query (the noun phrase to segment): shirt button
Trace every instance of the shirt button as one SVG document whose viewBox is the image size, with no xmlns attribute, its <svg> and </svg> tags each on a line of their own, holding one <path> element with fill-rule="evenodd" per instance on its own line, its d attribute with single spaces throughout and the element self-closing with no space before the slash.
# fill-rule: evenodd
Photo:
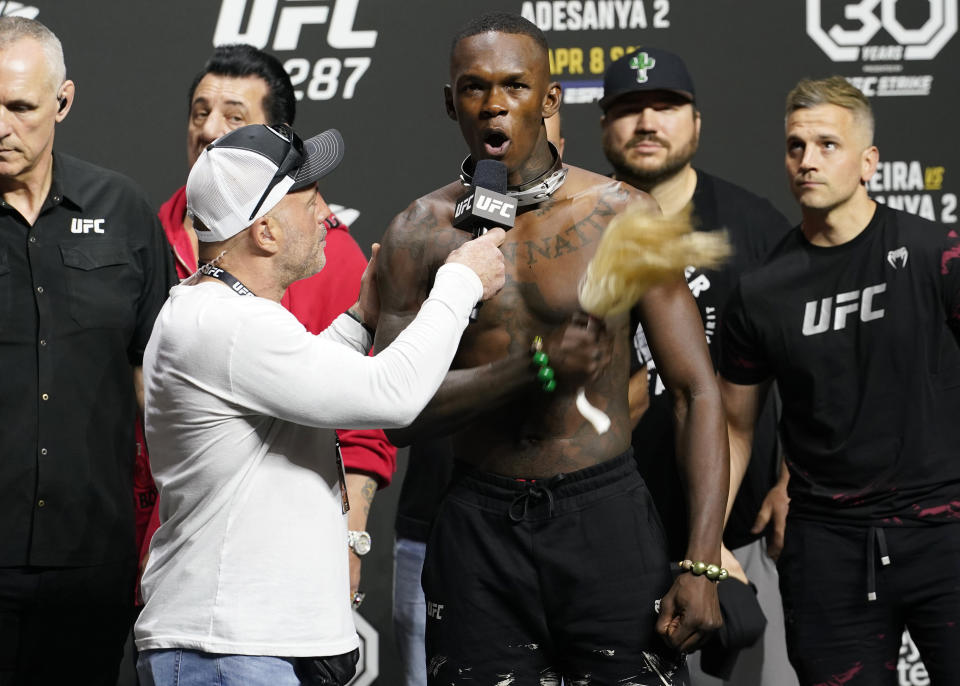
<svg viewBox="0 0 960 686">
<path fill-rule="evenodd" d="M 45 501 L 46 500 L 40 499 L 37 504 L 39 508 L 45 507 L 46 504 Z"/>
<path fill-rule="evenodd" d="M 41 338 L 39 342 L 42 347 L 45 347 L 47 344 L 46 340 Z"/>
<path fill-rule="evenodd" d="M 29 242 L 32 243 L 36 243 L 36 239 L 37 240 L 35 236 L 31 236 L 29 239 Z"/>
<path fill-rule="evenodd" d="M 38 286 L 36 290 L 37 290 L 37 292 L 42 294 L 44 292 L 44 288 L 42 286 Z"/>
<path fill-rule="evenodd" d="M 46 401 L 50 398 L 49 397 L 47 393 L 43 393 L 42 396 L 41 396 L 44 401 Z"/>
<path fill-rule="evenodd" d="M 40 452 L 41 452 L 42 455 L 47 455 L 48 451 L 46 448 L 42 448 Z"/>
</svg>

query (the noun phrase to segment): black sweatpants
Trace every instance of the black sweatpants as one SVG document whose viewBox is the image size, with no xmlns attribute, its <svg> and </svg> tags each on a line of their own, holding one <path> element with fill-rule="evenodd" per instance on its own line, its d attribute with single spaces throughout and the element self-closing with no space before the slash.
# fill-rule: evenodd
<svg viewBox="0 0 960 686">
<path fill-rule="evenodd" d="M 126 562 L 87 567 L 57 568 L 17 567 L 0 569 L 0 686 L 62 686 L 66 684 L 82 684 L 86 686 L 115 686 L 124 646 L 133 618 L 133 596 L 137 568 L 135 558 Z"/>
<path fill-rule="evenodd" d="M 782 553 L 777 563 L 784 606 L 788 654 L 802 685 L 829 684 L 880 686 L 898 684 L 897 662 L 903 628 L 907 627 L 934 686 L 960 686 L 960 523 L 875 528 L 821 523 L 789 518 Z"/>
<path fill-rule="evenodd" d="M 561 676 L 568 686 L 628 683 L 639 685 L 687 684 L 687 672 L 682 657 L 670 650 L 655 631 L 658 601 L 672 583 L 663 529 L 630 451 L 608 462 L 547 480 L 523 481 L 459 467 L 455 482 L 442 503 L 429 540 L 422 581 L 427 603 L 426 647 L 429 684 L 559 684 Z"/>
</svg>

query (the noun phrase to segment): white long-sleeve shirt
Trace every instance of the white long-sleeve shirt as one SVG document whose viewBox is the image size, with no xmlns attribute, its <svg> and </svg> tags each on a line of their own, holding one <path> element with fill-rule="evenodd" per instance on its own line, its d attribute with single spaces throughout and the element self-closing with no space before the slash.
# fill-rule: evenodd
<svg viewBox="0 0 960 686">
<path fill-rule="evenodd" d="M 311 335 L 282 305 L 262 298 L 241 296 L 217 282 L 174 287 L 158 318 L 144 357 L 145 425 L 153 475 L 160 492 L 160 527 L 153 538 L 142 584 L 146 605 L 135 626 L 138 649 L 187 648 L 217 653 L 287 656 L 326 656 L 346 653 L 359 645 L 350 611 L 346 524 L 341 505 L 338 468 L 327 444 L 331 434 L 319 428 L 363 428 L 404 426 L 412 421 L 435 393 L 451 363 L 472 308 L 483 293 L 477 274 L 463 265 L 449 264 L 439 269 L 433 289 L 414 321 L 378 356 L 366 357 L 371 338 L 358 323 L 344 314 L 319 336 Z"/>
</svg>

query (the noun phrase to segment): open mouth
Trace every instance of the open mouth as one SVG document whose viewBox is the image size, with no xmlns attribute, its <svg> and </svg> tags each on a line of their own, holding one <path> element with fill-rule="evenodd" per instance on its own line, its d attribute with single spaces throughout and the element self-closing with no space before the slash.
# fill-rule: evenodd
<svg viewBox="0 0 960 686">
<path fill-rule="evenodd" d="M 484 146 L 488 155 L 493 156 L 502 156 L 506 151 L 510 144 L 510 140 L 505 134 L 500 131 L 489 131 L 484 136 Z"/>
</svg>

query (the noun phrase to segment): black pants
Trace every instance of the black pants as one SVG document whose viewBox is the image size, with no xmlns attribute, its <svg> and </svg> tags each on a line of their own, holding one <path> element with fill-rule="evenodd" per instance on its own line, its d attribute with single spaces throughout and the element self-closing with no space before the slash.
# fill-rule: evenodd
<svg viewBox="0 0 960 686">
<path fill-rule="evenodd" d="M 562 676 L 567 684 L 686 684 L 687 676 L 683 659 L 669 650 L 655 631 L 658 601 L 672 582 L 661 523 L 629 452 L 605 463 L 543 481 L 522 481 L 461 468 L 439 511 L 428 545 L 422 581 L 427 603 L 426 648 L 429 684 L 558 684 Z"/>
<path fill-rule="evenodd" d="M 131 625 L 136 563 L 132 558 L 129 562 L 89 567 L 65 568 L 42 568 L 30 567 L 0 568 L 0 686 L 9 686 L 82 684 L 86 686 L 115 686 L 125 641 Z"/>
<path fill-rule="evenodd" d="M 790 518 L 787 525 L 784 548 L 778 562 L 781 592 L 784 605 L 788 654 L 802 684 L 897 685 L 898 681 L 897 663 L 903 628 L 907 627 L 934 686 L 960 686 L 960 524 L 873 528 L 818 523 Z"/>
</svg>

